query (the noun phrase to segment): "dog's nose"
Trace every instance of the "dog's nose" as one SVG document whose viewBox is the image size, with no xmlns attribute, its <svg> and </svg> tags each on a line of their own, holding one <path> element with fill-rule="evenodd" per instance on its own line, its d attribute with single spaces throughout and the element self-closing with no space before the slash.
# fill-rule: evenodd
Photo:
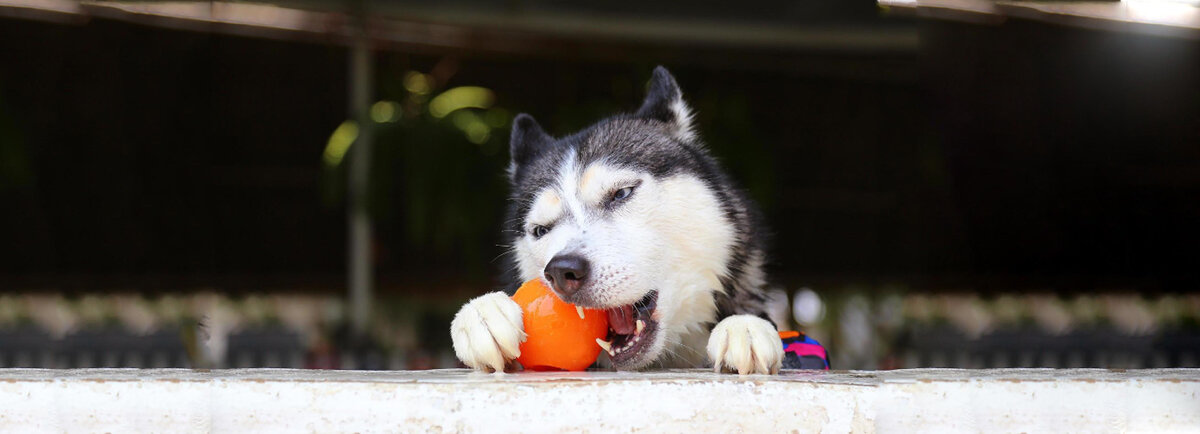
<svg viewBox="0 0 1200 434">
<path fill-rule="evenodd" d="M 580 255 L 557 255 L 549 262 L 544 271 L 545 276 L 553 288 L 562 296 L 570 296 L 577 292 L 582 286 L 589 272 L 589 262 Z"/>
</svg>

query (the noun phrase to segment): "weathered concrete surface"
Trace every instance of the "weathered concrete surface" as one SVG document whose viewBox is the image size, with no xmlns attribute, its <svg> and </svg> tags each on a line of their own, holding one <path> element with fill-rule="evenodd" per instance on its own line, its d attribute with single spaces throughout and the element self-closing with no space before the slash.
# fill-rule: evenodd
<svg viewBox="0 0 1200 434">
<path fill-rule="evenodd" d="M 482 374 L 459 370 L 388 372 L 279 370 L 275 369 L 201 371 L 110 369 L 66 370 L 0 369 L 0 432 L 513 432 L 623 432 L 636 430 L 706 432 L 1133 432 L 1200 432 L 1200 369 L 1110 371 L 1106 370 L 908 370 L 877 372 L 831 372 L 794 371 L 775 376 L 716 375 L 706 371 L 675 371 L 646 373 Z"/>
</svg>

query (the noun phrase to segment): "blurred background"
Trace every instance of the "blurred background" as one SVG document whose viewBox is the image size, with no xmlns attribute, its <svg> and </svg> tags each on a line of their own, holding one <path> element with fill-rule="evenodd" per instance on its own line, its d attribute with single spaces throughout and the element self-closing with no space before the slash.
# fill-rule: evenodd
<svg viewBox="0 0 1200 434">
<path fill-rule="evenodd" d="M 1200 5 L 1195 1 L 1137 0 L 1114 2 L 835 0 L 720 2 L 507 0 L 200 2 L 0 0 L 0 367 L 293 367 L 359 369 L 423 369 L 455 366 L 447 324 L 464 300 L 502 286 L 498 280 L 509 122 L 515 113 L 530 112 L 553 134 L 567 134 L 609 114 L 636 109 L 654 65 L 671 68 L 695 110 L 701 136 L 764 210 L 774 236 L 770 268 L 775 321 L 783 328 L 800 328 L 828 346 L 836 369 L 931 367 L 1200 367 Z"/>
</svg>

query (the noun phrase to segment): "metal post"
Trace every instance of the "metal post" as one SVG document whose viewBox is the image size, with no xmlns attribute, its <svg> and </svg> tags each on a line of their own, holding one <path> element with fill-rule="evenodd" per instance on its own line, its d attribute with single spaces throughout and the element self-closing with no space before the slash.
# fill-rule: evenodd
<svg viewBox="0 0 1200 434">
<path fill-rule="evenodd" d="M 365 8 L 360 8 L 349 58 L 349 113 L 358 125 L 358 136 L 351 149 L 349 182 L 348 231 L 348 256 L 349 318 L 355 339 L 365 337 L 370 319 L 370 308 L 373 289 L 373 269 L 372 240 L 373 226 L 368 210 L 369 175 L 372 150 L 372 121 L 369 116 L 369 107 L 372 90 L 372 62 L 369 37 L 367 30 Z"/>
</svg>

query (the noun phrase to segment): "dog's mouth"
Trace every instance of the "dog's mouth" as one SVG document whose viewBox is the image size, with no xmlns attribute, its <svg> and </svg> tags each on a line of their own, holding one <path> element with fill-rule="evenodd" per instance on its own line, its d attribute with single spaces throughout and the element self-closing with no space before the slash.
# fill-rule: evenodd
<svg viewBox="0 0 1200 434">
<path fill-rule="evenodd" d="M 658 323 L 653 317 L 657 304 L 658 292 L 653 290 L 640 300 L 632 304 L 607 309 L 609 324 L 609 330 L 606 340 L 599 343 L 609 355 L 615 367 L 622 368 L 634 363 L 643 356 L 653 343 L 654 337 L 658 327 Z"/>
</svg>

